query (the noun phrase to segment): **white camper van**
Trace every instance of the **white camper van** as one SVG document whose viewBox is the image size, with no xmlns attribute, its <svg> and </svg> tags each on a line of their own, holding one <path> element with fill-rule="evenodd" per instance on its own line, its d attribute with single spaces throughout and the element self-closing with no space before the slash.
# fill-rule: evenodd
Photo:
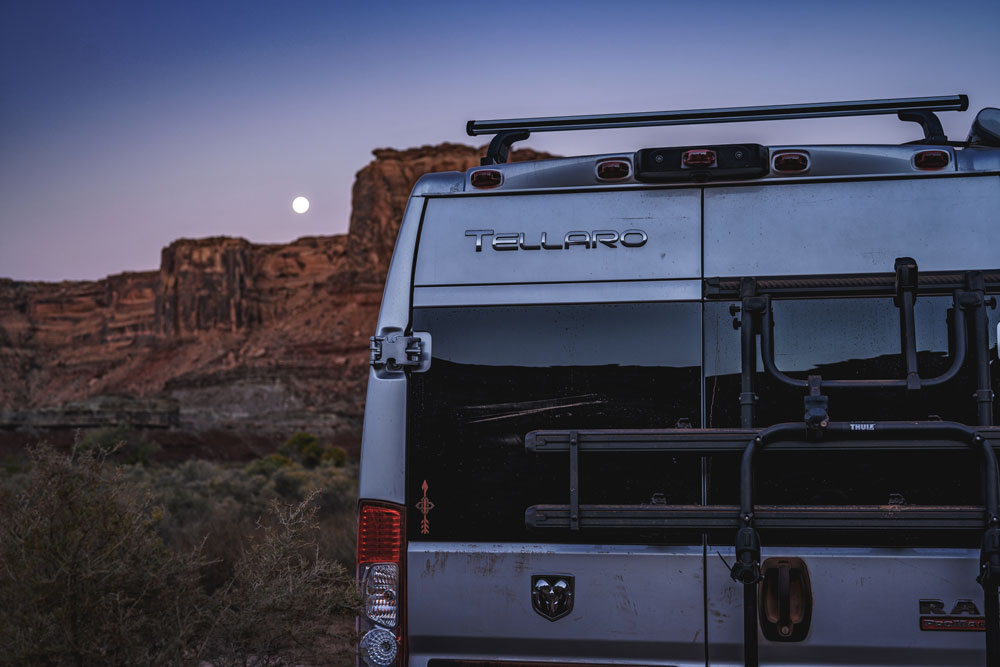
<svg viewBox="0 0 1000 667">
<path fill-rule="evenodd" d="M 929 666 L 1000 665 L 1000 515 L 997 486 L 997 294 L 1000 290 L 1000 109 L 983 109 L 966 141 L 948 141 L 935 113 L 967 109 L 968 99 L 957 96 L 821 104 L 469 122 L 468 133 L 496 135 L 480 168 L 422 177 L 413 190 L 400 228 L 371 352 L 360 483 L 358 573 L 365 604 L 359 622 L 358 663 L 367 667 L 597 665 L 916 665 Z M 893 113 L 921 125 L 923 137 L 903 145 L 699 145 L 506 164 L 509 147 L 533 132 Z"/>
</svg>

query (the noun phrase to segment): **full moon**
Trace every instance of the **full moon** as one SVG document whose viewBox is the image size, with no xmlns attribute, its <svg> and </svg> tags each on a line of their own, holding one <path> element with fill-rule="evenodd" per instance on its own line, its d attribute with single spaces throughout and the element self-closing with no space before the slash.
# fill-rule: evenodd
<svg viewBox="0 0 1000 667">
<path fill-rule="evenodd" d="M 307 198 L 302 196 L 298 196 L 292 200 L 292 207 L 293 211 L 299 214 L 303 214 L 307 212 L 310 206 L 310 202 Z"/>
</svg>

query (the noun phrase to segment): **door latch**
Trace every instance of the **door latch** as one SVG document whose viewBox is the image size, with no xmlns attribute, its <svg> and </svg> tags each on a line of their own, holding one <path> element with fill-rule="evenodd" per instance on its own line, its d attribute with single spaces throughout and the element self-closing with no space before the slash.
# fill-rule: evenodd
<svg viewBox="0 0 1000 667">
<path fill-rule="evenodd" d="M 767 640 L 778 642 L 798 642 L 806 638 L 810 627 L 813 602 L 808 571 L 803 560 L 798 558 L 769 558 L 762 562 L 760 588 L 760 610 L 759 615 L 762 633 Z"/>
</svg>

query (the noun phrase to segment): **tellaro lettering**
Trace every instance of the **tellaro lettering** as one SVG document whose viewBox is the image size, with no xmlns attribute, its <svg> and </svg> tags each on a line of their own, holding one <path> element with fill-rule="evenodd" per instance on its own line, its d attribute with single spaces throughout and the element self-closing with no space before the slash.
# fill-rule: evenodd
<svg viewBox="0 0 1000 667">
<path fill-rule="evenodd" d="M 465 237 L 475 237 L 475 252 L 482 252 L 486 241 L 496 251 L 562 250 L 577 247 L 593 249 L 602 246 L 613 248 L 621 247 L 634 248 L 643 246 L 648 240 L 648 234 L 644 230 L 632 229 L 621 232 L 615 230 L 571 231 L 565 233 L 561 239 L 557 236 L 550 236 L 548 232 L 541 232 L 537 235 L 523 232 L 502 232 L 498 233 L 491 229 L 471 229 L 464 232 Z"/>
</svg>

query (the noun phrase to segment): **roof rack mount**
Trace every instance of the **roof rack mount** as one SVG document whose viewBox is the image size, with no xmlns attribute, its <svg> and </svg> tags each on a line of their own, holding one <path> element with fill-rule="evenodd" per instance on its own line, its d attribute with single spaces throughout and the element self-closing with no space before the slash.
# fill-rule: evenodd
<svg viewBox="0 0 1000 667">
<path fill-rule="evenodd" d="M 951 96 L 903 98 L 783 105 L 588 115 L 468 121 L 466 129 L 469 136 L 497 134 L 482 164 L 504 163 L 511 144 L 527 138 L 528 133 L 558 131 L 662 126 L 792 119 L 897 114 L 901 119 L 920 123 L 925 130 L 925 139 L 945 140 L 933 111 L 964 111 L 968 109 L 968 95 L 960 94 Z"/>
</svg>

